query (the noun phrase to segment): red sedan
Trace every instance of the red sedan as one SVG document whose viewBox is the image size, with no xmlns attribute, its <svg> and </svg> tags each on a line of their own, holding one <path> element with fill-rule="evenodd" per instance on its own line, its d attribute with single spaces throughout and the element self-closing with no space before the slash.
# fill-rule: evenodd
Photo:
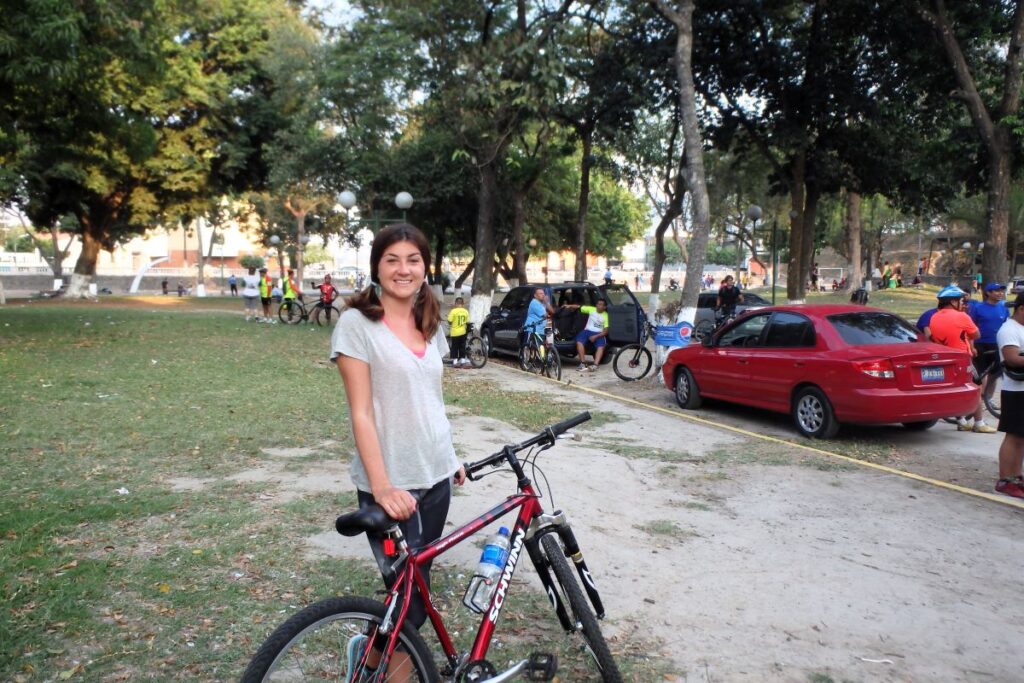
<svg viewBox="0 0 1024 683">
<path fill-rule="evenodd" d="M 807 437 L 830 438 L 837 433 L 840 423 L 901 423 L 911 429 L 923 430 L 932 426 L 939 418 L 970 413 L 976 408 L 980 391 L 972 379 L 969 355 L 920 339 L 915 327 L 892 313 L 869 307 L 849 305 L 804 305 L 768 307 L 748 312 L 701 343 L 672 351 L 662 369 L 664 381 L 683 409 L 698 409 L 702 398 L 713 398 L 791 414 L 798 430 Z"/>
</svg>

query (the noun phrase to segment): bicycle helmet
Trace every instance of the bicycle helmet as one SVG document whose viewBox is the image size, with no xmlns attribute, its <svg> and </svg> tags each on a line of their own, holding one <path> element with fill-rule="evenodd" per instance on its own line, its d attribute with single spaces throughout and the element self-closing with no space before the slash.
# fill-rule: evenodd
<svg viewBox="0 0 1024 683">
<path fill-rule="evenodd" d="M 966 294 L 962 289 L 955 285 L 948 285 L 940 290 L 935 297 L 940 300 L 947 299 L 960 299 Z"/>
</svg>

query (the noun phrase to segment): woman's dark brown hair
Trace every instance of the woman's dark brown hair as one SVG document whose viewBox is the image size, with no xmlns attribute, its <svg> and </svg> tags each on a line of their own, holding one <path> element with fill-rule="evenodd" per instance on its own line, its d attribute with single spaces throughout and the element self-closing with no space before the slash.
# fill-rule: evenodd
<svg viewBox="0 0 1024 683">
<path fill-rule="evenodd" d="M 414 244 L 420 253 L 425 269 L 431 263 L 429 244 L 423 233 L 412 224 L 400 223 L 385 228 L 376 236 L 371 246 L 370 259 L 370 286 L 349 298 L 347 306 L 358 310 L 370 320 L 379 321 L 383 318 L 384 312 L 378 293 L 379 284 L 378 275 L 379 263 L 386 249 L 394 243 L 406 241 Z M 424 280 L 413 306 L 416 325 L 428 342 L 433 338 L 440 324 L 440 304 Z"/>
</svg>

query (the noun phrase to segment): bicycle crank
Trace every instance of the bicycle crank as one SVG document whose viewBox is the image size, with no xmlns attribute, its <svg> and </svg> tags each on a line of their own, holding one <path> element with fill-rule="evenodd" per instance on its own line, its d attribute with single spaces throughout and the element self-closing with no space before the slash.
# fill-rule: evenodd
<svg viewBox="0 0 1024 683">
<path fill-rule="evenodd" d="M 557 656 L 551 653 L 539 653 L 532 653 L 528 659 L 524 659 L 500 674 L 495 674 L 494 666 L 485 660 L 470 663 L 462 679 L 467 683 L 504 683 L 522 675 L 528 680 L 535 681 L 550 681 L 554 679 L 557 672 Z M 490 677 L 479 677 L 489 672 L 491 673 Z"/>
</svg>

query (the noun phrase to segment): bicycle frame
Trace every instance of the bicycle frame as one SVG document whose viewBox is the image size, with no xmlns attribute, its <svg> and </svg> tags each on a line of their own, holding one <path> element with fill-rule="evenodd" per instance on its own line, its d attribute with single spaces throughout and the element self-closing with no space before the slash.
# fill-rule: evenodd
<svg viewBox="0 0 1024 683">
<path fill-rule="evenodd" d="M 564 629 L 568 631 L 575 629 L 544 560 L 540 545 L 541 538 L 548 533 L 558 533 L 599 618 L 604 616 L 603 605 L 574 535 L 565 518 L 559 511 L 552 515 L 545 514 L 529 479 L 522 475 L 518 492 L 478 517 L 441 538 L 418 550 L 410 550 L 401 539 L 402 549 L 394 566 L 403 565 L 385 601 L 389 609 L 379 630 L 381 635 L 390 635 L 378 668 L 385 671 L 398 643 L 398 634 L 407 616 L 413 588 L 418 590 L 425 606 L 425 610 L 451 669 L 455 672 L 460 664 L 457 652 L 440 614 L 433 604 L 423 573 L 422 566 L 460 543 L 496 520 L 515 510 L 519 511 L 511 533 L 509 555 L 466 660 L 471 663 L 485 658 L 519 560 L 525 547 L 536 569 L 550 601 Z M 397 618 L 391 619 L 397 607 Z"/>
</svg>

